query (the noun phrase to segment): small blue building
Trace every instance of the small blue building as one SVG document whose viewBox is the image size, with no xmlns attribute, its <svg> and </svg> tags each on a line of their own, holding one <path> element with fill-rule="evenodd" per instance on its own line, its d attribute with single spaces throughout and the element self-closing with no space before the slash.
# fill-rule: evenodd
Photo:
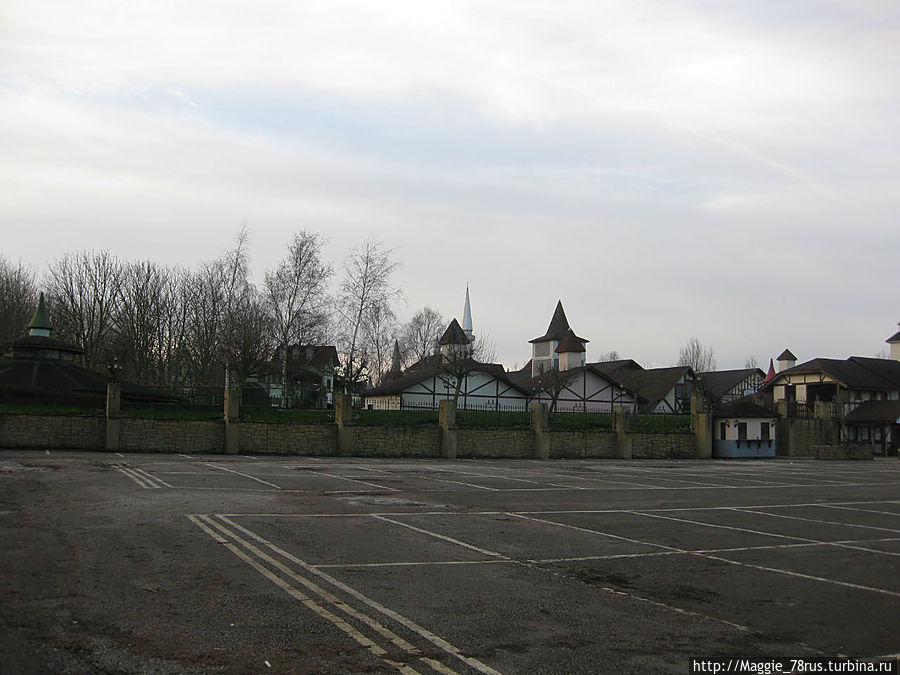
<svg viewBox="0 0 900 675">
<path fill-rule="evenodd" d="M 743 398 L 735 401 L 717 410 L 713 416 L 713 446 L 712 450 L 714 458 L 759 458 L 776 456 L 776 429 L 777 413 L 754 402 L 749 398 Z"/>
</svg>

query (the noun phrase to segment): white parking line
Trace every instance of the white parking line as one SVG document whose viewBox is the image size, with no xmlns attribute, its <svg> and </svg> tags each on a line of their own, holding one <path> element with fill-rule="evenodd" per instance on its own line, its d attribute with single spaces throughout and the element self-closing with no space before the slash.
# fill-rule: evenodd
<svg viewBox="0 0 900 675">
<path fill-rule="evenodd" d="M 281 491 L 282 488 L 275 484 L 245 473 L 216 464 L 207 462 L 206 465 L 216 469 L 236 474 L 272 487 Z"/>
<path fill-rule="evenodd" d="M 404 616 L 384 606 L 353 588 L 287 552 L 248 529 L 219 514 L 220 520 L 255 540 L 294 564 L 326 581 L 336 588 L 359 600 L 373 609 L 399 623 L 448 654 L 462 661 L 473 668 L 486 675 L 500 675 L 497 671 L 475 658 L 467 656 L 452 644 Z M 311 581 L 305 580 L 305 585 L 314 585 Z M 436 668 L 435 663 L 428 664 Z M 306 579 L 298 575 L 299 579 Z M 350 607 L 344 603 L 343 607 Z"/>
</svg>

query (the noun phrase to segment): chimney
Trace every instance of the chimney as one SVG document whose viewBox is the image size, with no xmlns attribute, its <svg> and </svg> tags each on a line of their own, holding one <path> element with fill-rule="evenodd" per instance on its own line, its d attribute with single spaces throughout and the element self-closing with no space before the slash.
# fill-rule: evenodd
<svg viewBox="0 0 900 675">
<path fill-rule="evenodd" d="M 778 367 L 778 371 L 781 372 L 787 369 L 794 367 L 796 364 L 797 357 L 791 353 L 790 349 L 785 349 L 779 357 L 777 357 Z"/>
<path fill-rule="evenodd" d="M 885 341 L 890 345 L 890 359 L 900 361 L 900 331 L 899 331 Z M 898 327 L 900 327 L 900 323 L 898 323 Z"/>
</svg>

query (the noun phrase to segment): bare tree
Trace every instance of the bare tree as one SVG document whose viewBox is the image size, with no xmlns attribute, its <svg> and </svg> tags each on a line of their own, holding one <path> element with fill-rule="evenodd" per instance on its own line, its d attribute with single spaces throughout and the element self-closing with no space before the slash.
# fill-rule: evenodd
<svg viewBox="0 0 900 675">
<path fill-rule="evenodd" d="M 183 310 L 180 306 L 178 290 L 178 272 L 161 266 L 151 261 L 124 263 L 119 288 L 119 310 L 114 319 L 115 340 L 113 349 L 126 377 L 141 382 L 152 382 L 156 384 L 169 384 L 169 376 L 182 339 L 183 327 Z"/>
<path fill-rule="evenodd" d="M 367 329 L 373 318 L 378 316 L 375 307 L 391 311 L 393 303 L 401 297 L 401 291 L 392 287 L 391 276 L 399 264 L 393 260 L 394 250 L 384 248 L 383 242 L 368 240 L 351 251 L 344 263 L 344 273 L 335 307 L 340 323 L 339 348 L 345 391 L 349 391 L 364 373 L 370 369 L 373 359 L 366 338 Z"/>
<path fill-rule="evenodd" d="M 333 273 L 331 266 L 323 262 L 321 253 L 325 240 L 318 234 L 301 230 L 294 235 L 288 247 L 288 253 L 276 269 L 265 276 L 265 300 L 272 318 L 272 326 L 281 361 L 282 407 L 287 406 L 289 396 L 287 366 L 290 346 L 296 344 L 311 343 L 318 340 L 323 340 L 328 328 L 328 282 Z"/>
<path fill-rule="evenodd" d="M 38 299 L 38 294 L 34 270 L 20 263 L 12 263 L 0 254 L 0 346 L 18 337 L 23 333 L 28 322 L 35 311 Z"/>
<path fill-rule="evenodd" d="M 271 357 L 273 343 L 271 322 L 262 298 L 249 279 L 250 262 L 248 249 L 249 233 L 245 224 L 235 238 L 233 247 L 227 250 L 211 265 L 221 293 L 221 319 L 218 356 L 224 368 L 226 388 L 232 387 L 239 390 L 246 382 L 248 378 L 259 373 L 264 365 Z"/>
<path fill-rule="evenodd" d="M 97 252 L 84 251 L 74 254 L 67 254 L 50 265 L 47 281 L 51 302 L 52 319 L 58 336 L 76 343 L 85 350 L 83 360 L 88 369 L 107 366 L 109 343 L 115 319 L 119 311 L 121 300 L 120 289 L 123 272 L 123 264 L 106 250 Z"/>
<path fill-rule="evenodd" d="M 400 339 L 401 351 L 405 355 L 408 362 L 415 363 L 435 354 L 438 348 L 438 341 L 447 324 L 440 314 L 432 308 L 426 306 L 416 312 L 413 316 L 401 329 L 401 335 Z"/>
<path fill-rule="evenodd" d="M 679 353 L 678 366 L 690 366 L 695 373 L 715 371 L 716 367 L 716 363 L 712 348 L 704 346 L 698 337 L 692 337 L 681 349 Z"/>
<path fill-rule="evenodd" d="M 616 361 L 621 358 L 617 350 L 613 349 L 603 353 L 598 356 L 597 359 L 599 362 Z"/>
<path fill-rule="evenodd" d="M 394 343 L 397 339 L 398 330 L 396 315 L 389 305 L 375 305 L 366 314 L 364 324 L 364 342 L 365 350 L 370 356 L 369 374 L 374 383 L 381 384 L 390 369 Z"/>
<path fill-rule="evenodd" d="M 549 413 L 553 413 L 556 409 L 560 397 L 577 376 L 579 371 L 575 369 L 561 370 L 554 368 L 547 372 L 543 372 L 538 376 L 533 389 L 540 399 L 540 394 L 545 394 L 550 400 Z"/>
<path fill-rule="evenodd" d="M 224 304 L 223 294 L 214 263 L 206 263 L 196 272 L 187 275 L 181 288 L 181 297 L 186 316 L 183 351 L 187 364 L 188 378 L 193 387 L 212 387 L 221 385 L 223 372 L 220 367 L 219 346 Z"/>
<path fill-rule="evenodd" d="M 464 344 L 453 344 L 445 345 L 441 353 L 442 357 L 441 369 L 446 386 L 453 389 L 453 396 L 454 404 L 458 404 L 458 400 L 469 377 L 475 372 L 493 368 L 493 361 L 495 357 L 493 340 L 488 337 L 472 340 Z M 503 366 L 497 366 L 501 372 Z M 456 324 L 461 334 L 461 328 Z"/>
<path fill-rule="evenodd" d="M 759 363 L 756 356 L 750 356 L 745 360 L 744 369 L 752 369 L 759 368 Z"/>
</svg>

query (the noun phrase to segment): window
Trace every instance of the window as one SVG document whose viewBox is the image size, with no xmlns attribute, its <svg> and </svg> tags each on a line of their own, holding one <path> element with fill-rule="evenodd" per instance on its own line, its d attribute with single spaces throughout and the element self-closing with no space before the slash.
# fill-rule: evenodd
<svg viewBox="0 0 900 675">
<path fill-rule="evenodd" d="M 722 440 L 726 440 L 727 438 L 727 425 L 725 422 L 721 422 L 723 423 L 720 423 L 720 439 Z"/>
<path fill-rule="evenodd" d="M 534 357 L 549 357 L 551 349 L 551 342 L 540 342 L 534 344 Z"/>
<path fill-rule="evenodd" d="M 747 422 L 740 422 L 737 424 L 738 430 L 738 440 L 747 440 Z"/>
<path fill-rule="evenodd" d="M 766 422 L 762 422 L 760 425 L 760 438 L 763 440 L 770 440 L 770 423 Z"/>
</svg>

